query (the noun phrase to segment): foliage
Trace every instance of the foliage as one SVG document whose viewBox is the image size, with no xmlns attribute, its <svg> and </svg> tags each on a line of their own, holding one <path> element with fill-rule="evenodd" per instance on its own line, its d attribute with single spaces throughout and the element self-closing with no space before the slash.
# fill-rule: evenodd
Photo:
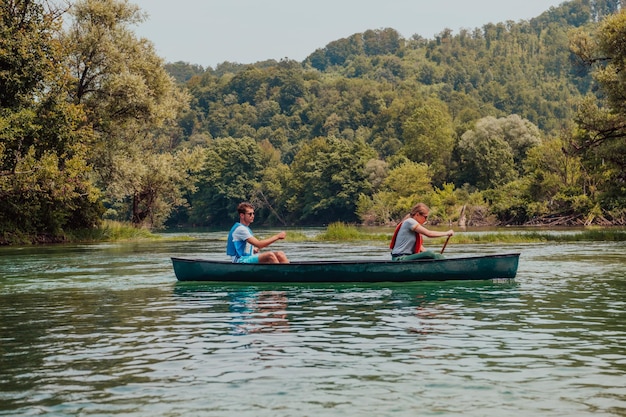
<svg viewBox="0 0 626 417">
<path fill-rule="evenodd" d="M 431 205 L 433 222 L 455 222 L 467 218 L 468 224 L 483 224 L 494 216 L 504 224 L 559 222 L 567 224 L 626 223 L 624 50 L 626 19 L 621 0 L 570 0 L 528 21 L 489 23 L 477 29 L 445 30 L 428 40 L 416 35 L 405 40 L 392 28 L 370 30 L 328 43 L 301 62 L 269 60 L 248 65 L 225 62 L 213 69 L 185 63 L 164 64 L 149 41 L 137 38 L 130 27 L 146 18 L 139 8 L 124 0 L 78 0 L 68 14 L 47 1 L 12 1 L 0 3 L 0 234 L 5 241 L 38 236 L 40 241 L 63 240 L 68 231 L 96 227 L 103 217 L 151 227 L 185 222 L 200 225 L 231 224 L 235 206 L 244 199 L 255 203 L 258 223 L 309 224 L 349 223 L 388 224 L 399 220 L 419 200 Z"/>
<path fill-rule="evenodd" d="M 404 122 L 402 129 L 404 140 L 404 145 L 401 151 L 411 160 L 428 164 L 432 173 L 434 183 L 441 184 L 446 178 L 446 172 L 450 166 L 452 153 L 455 142 L 453 121 L 448 111 L 446 104 L 436 98 L 431 97 L 418 107 L 412 115 Z"/>
<path fill-rule="evenodd" d="M 63 67 L 59 66 L 60 48 L 55 36 L 59 28 L 58 9 L 33 2 L 3 2 L 0 6 L 0 103 L 0 229 L 4 240 L 12 240 L 12 236 L 48 236 L 40 240 L 54 240 L 65 228 L 90 227 L 98 223 L 101 212 L 97 200 L 98 192 L 89 181 L 90 167 L 85 163 L 86 145 L 91 137 L 89 129 L 84 129 L 81 123 L 84 116 L 81 108 L 62 100 L 67 91 L 65 81 L 67 75 Z"/>
<path fill-rule="evenodd" d="M 199 190 L 192 198 L 192 209 L 190 215 L 190 221 L 194 224 L 200 225 L 219 224 L 228 224 L 235 220 L 236 208 L 241 201 L 249 201 L 258 185 L 263 167 L 260 155 L 261 151 L 258 144 L 250 138 L 223 138 L 211 142 L 206 150 L 205 164 L 200 173 L 200 179 L 198 185 Z"/>
<path fill-rule="evenodd" d="M 182 84 L 186 83 L 191 80 L 195 76 L 199 76 L 203 74 L 205 70 L 202 66 L 195 64 L 191 64 L 180 61 L 173 63 L 165 63 L 164 68 L 178 83 Z"/>
<path fill-rule="evenodd" d="M 527 151 L 541 142 L 538 129 L 528 121 L 522 119 L 516 115 L 512 115 L 505 118 L 496 119 L 492 117 L 483 118 L 477 122 L 475 128 L 464 133 L 458 145 L 458 152 L 460 161 L 461 181 L 475 186 L 481 189 L 486 189 L 500 186 L 515 180 L 523 171 L 522 161 L 526 158 Z"/>
<path fill-rule="evenodd" d="M 373 151 L 367 145 L 360 141 L 350 141 L 331 137 L 326 138 L 320 137 L 304 145 L 295 157 L 291 165 L 292 175 L 292 180 L 288 205 L 289 210 L 294 213 L 300 213 L 300 222 L 324 223 L 335 220 L 350 222 L 356 220 L 355 211 L 358 198 L 360 194 L 368 192 L 371 186 L 367 180 L 365 165 L 373 157 Z"/>
<path fill-rule="evenodd" d="M 391 169 L 383 181 L 379 191 L 375 193 L 370 197 L 363 194 L 358 198 L 357 213 L 364 224 L 389 224 L 400 220 L 418 201 L 428 201 L 433 191 L 432 180 L 428 165 L 410 161 L 406 161 Z"/>
<path fill-rule="evenodd" d="M 157 153 L 145 152 L 141 160 L 122 158 L 115 163 L 116 169 L 109 190 L 110 195 L 114 198 L 112 206 L 106 213 L 107 217 L 116 218 L 122 217 L 119 212 L 132 214 L 132 224 L 152 228 L 161 228 L 174 208 L 185 206 L 187 202 L 183 195 L 195 192 L 196 173 L 201 169 L 205 155 L 198 147 L 191 151 L 186 149 L 182 149 L 174 153 Z"/>
<path fill-rule="evenodd" d="M 625 100 L 626 92 L 626 10 L 622 9 L 607 17 L 589 33 L 579 30 L 572 37 L 572 48 L 577 55 L 592 71 L 593 77 L 602 92 L 601 98 L 597 100 L 593 97 L 587 97 L 580 105 L 576 120 L 578 127 L 571 143 L 571 149 L 582 157 L 582 162 L 594 187 L 589 196 L 599 202 L 608 214 L 626 206 L 626 110 Z"/>
<path fill-rule="evenodd" d="M 88 125 L 92 127 L 95 135 L 90 147 L 89 163 L 95 168 L 98 185 L 104 192 L 109 207 L 108 215 L 120 220 L 130 220 L 134 225 L 160 227 L 175 207 L 185 202 L 180 196 L 188 185 L 188 174 L 194 168 L 174 161 L 175 155 L 170 153 L 172 146 L 170 137 L 177 133 L 169 125 L 186 108 L 188 97 L 177 89 L 151 44 L 134 36 L 128 25 L 140 23 L 144 17 L 137 6 L 117 0 L 81 0 L 73 5 L 72 13 L 74 20 L 62 38 L 66 51 L 66 61 L 73 74 L 73 89 L 70 97 L 74 103 L 86 109 Z M 127 210 L 119 205 L 126 202 Z M 190 161 L 184 157 L 179 161 Z"/>
<path fill-rule="evenodd" d="M 257 202 L 273 207 L 260 218 L 286 224 L 296 221 L 322 223 L 328 220 L 353 221 L 355 213 L 362 222 L 377 224 L 391 222 L 417 201 L 429 200 L 444 221 L 456 220 L 464 206 L 478 224 L 489 219 L 488 201 L 498 201 L 493 211 L 504 223 L 527 222 L 561 205 L 586 209 L 584 181 L 591 181 L 588 175 L 556 193 L 547 184 L 556 178 L 541 168 L 524 164 L 530 151 L 548 137 L 568 137 L 576 99 L 592 91 L 587 69 L 573 65 L 566 32 L 599 20 L 619 9 L 614 1 L 589 2 L 573 0 L 528 21 L 488 24 L 473 30 L 463 29 L 456 36 L 447 28 L 430 41 L 419 36 L 403 39 L 392 29 L 368 31 L 331 42 L 310 55 L 302 64 L 287 60 L 246 65 L 225 64 L 192 78 L 187 85 L 194 101 L 185 118 L 185 131 L 191 143 L 202 143 L 219 137 L 250 138 L 259 143 L 267 140 L 280 154 L 280 171 L 264 171 L 264 179 L 257 183 Z M 352 219 L 331 217 L 348 214 L 350 203 L 339 204 L 339 198 L 325 198 L 330 189 L 320 190 L 330 183 L 320 166 L 332 161 L 314 157 L 309 147 L 320 138 L 366 142 L 378 155 L 366 162 L 367 186 L 361 193 L 347 193 L 356 203 Z M 427 164 L 429 183 L 442 188 L 423 194 L 399 193 L 382 185 L 392 169 L 403 163 L 403 158 Z M 524 185 L 518 200 L 500 192 L 511 182 Z M 571 172 L 581 169 L 579 160 L 569 157 Z M 464 198 L 471 195 L 481 203 L 468 204 Z M 606 190 L 607 182 L 595 179 L 593 183 Z M 492 193 L 485 201 L 477 190 Z M 527 178 L 526 167 L 534 169 L 533 178 Z M 332 205 L 342 210 L 324 210 Z M 444 203 L 456 198 L 457 204 Z M 534 202 L 532 192 L 541 199 Z M 273 177 L 280 185 L 270 184 Z"/>
</svg>

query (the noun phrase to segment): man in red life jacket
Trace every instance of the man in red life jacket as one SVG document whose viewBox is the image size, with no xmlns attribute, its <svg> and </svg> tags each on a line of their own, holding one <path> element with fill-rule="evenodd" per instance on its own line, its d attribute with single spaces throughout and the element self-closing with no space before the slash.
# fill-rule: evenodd
<svg viewBox="0 0 626 417">
<path fill-rule="evenodd" d="M 410 260 L 428 258 L 441 259 L 442 255 L 430 251 L 426 251 L 423 246 L 423 235 L 430 238 L 437 237 L 453 236 L 455 231 L 451 230 L 444 232 L 431 231 L 422 225 L 428 220 L 429 208 L 423 203 L 419 203 L 414 206 L 409 214 L 399 223 L 394 232 L 390 246 L 392 259 L 395 260 Z"/>
</svg>

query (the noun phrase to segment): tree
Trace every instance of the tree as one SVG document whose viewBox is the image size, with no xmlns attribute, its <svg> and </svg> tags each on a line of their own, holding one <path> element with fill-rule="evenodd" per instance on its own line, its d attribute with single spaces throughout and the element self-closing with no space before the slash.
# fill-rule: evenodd
<svg viewBox="0 0 626 417">
<path fill-rule="evenodd" d="M 127 218 L 125 210 L 117 211 L 125 216 L 121 220 L 132 220 L 135 225 L 143 225 L 148 212 L 153 220 L 164 216 L 156 214 L 157 207 L 143 207 L 159 201 L 177 201 L 168 199 L 160 199 L 151 194 L 161 189 L 141 190 L 130 187 L 121 172 L 139 179 L 147 172 L 155 167 L 156 161 L 163 161 L 168 158 L 157 155 L 171 151 L 171 142 L 157 140 L 171 135 L 175 119 L 188 105 L 189 98 L 177 88 L 174 81 L 164 69 L 162 59 L 157 56 L 151 43 L 144 39 L 137 39 L 128 26 L 142 21 L 144 17 L 138 7 L 121 0 L 80 0 L 72 8 L 73 22 L 62 38 L 65 49 L 66 62 L 74 78 L 73 90 L 70 96 L 74 103 L 87 109 L 87 125 L 92 126 L 95 136 L 91 149 L 90 162 L 96 171 L 98 183 L 108 200 L 109 205 L 123 201 L 133 201 Z M 119 194 L 121 190 L 128 190 L 130 194 L 125 198 Z M 162 207 L 166 214 L 172 207 Z"/>
<path fill-rule="evenodd" d="M 399 220 L 418 202 L 427 202 L 433 191 L 432 184 L 432 179 L 428 165 L 411 161 L 405 161 L 391 169 L 381 185 L 380 190 L 376 192 L 370 197 L 364 194 L 359 197 L 357 212 L 361 220 L 367 224 L 388 224 Z"/>
<path fill-rule="evenodd" d="M 516 115 L 512 115 L 506 118 L 485 117 L 477 122 L 475 128 L 464 133 L 458 143 L 457 150 L 460 160 L 460 171 L 459 180 L 483 189 L 501 186 L 517 178 L 523 171 L 522 162 L 525 158 L 528 151 L 541 142 L 538 129 L 529 122 Z"/>
<path fill-rule="evenodd" d="M 116 218 L 121 216 L 115 209 L 122 211 L 125 216 L 132 216 L 131 220 L 133 224 L 151 228 L 161 228 L 175 208 L 187 206 L 186 196 L 196 191 L 197 172 L 201 169 L 205 155 L 201 148 L 194 148 L 193 150 L 183 149 L 173 153 L 152 153 L 148 152 L 140 156 L 141 160 L 131 159 L 126 156 L 122 156 L 120 161 L 116 161 L 116 167 L 109 191 L 113 200 L 112 206 L 107 214 L 112 217 Z M 134 153 L 138 158 L 141 153 Z"/>
<path fill-rule="evenodd" d="M 356 220 L 356 204 L 361 193 L 368 193 L 371 186 L 367 180 L 366 164 L 374 155 L 373 150 L 361 141 L 349 141 L 336 138 L 332 137 L 319 137 L 308 143 L 304 144 L 295 157 L 291 166 L 292 172 L 292 196 L 289 202 L 289 208 L 292 213 L 300 213 L 300 221 L 316 224 L 322 224 L 334 221 L 341 221 L 352 222 Z"/>
<path fill-rule="evenodd" d="M 624 207 L 626 203 L 626 122 L 626 48 L 626 10 L 622 9 L 618 13 L 609 16 L 590 34 L 579 31 L 572 38 L 572 49 L 584 63 L 592 69 L 593 76 L 601 90 L 603 99 L 597 100 L 591 96 L 581 103 L 576 119 L 578 129 L 571 145 L 573 150 L 582 156 L 583 164 L 599 187 L 598 198 L 607 210 L 614 210 L 615 217 L 624 216 Z"/>
<path fill-rule="evenodd" d="M 224 225 L 232 223 L 234 210 L 241 201 L 251 201 L 258 187 L 263 168 L 262 161 L 262 151 L 258 144 L 251 138 L 236 139 L 232 138 L 222 138 L 211 142 L 206 150 L 205 164 L 200 174 L 200 179 L 197 186 L 198 190 L 192 197 L 190 223 L 198 225 Z"/>
<path fill-rule="evenodd" d="M 460 181 L 476 186 L 480 189 L 486 189 L 499 186 L 515 179 L 516 173 L 514 166 L 513 154 L 510 146 L 503 138 L 496 123 L 496 119 L 491 117 L 482 120 L 477 123 L 475 128 L 464 133 L 461 138 L 458 145 L 458 151 L 460 158 Z"/>
<path fill-rule="evenodd" d="M 574 216 L 586 216 L 592 208 L 591 200 L 586 195 L 584 189 L 584 182 L 585 178 L 580 157 L 568 154 L 562 150 L 567 146 L 564 140 L 558 139 L 552 139 L 530 150 L 524 163 L 526 173 L 524 187 L 528 208 L 528 215 L 536 217 L 561 215 Z"/>
<path fill-rule="evenodd" d="M 530 150 L 542 143 L 541 134 L 538 128 L 532 123 L 516 114 L 513 114 L 499 120 L 501 130 L 504 140 L 510 145 L 516 170 L 520 173 L 522 172 L 523 162 Z"/>
<path fill-rule="evenodd" d="M 0 4 L 0 198 L 0 241 L 19 239 L 20 235 L 45 237 L 45 239 L 58 239 L 64 230 L 82 227 L 91 227 L 99 221 L 100 210 L 97 201 L 98 192 L 89 181 L 90 170 L 85 160 L 90 131 L 81 125 L 84 115 L 81 108 L 64 100 L 67 95 L 67 74 L 61 64 L 60 45 L 55 37 L 60 26 L 61 11 L 49 5 L 31 1 L 5 1 Z"/>
<path fill-rule="evenodd" d="M 446 104 L 439 100 L 431 97 L 424 102 L 403 124 L 403 132 L 404 144 L 402 151 L 411 161 L 427 163 L 431 168 L 433 173 L 433 180 L 437 183 L 443 183 L 449 170 L 450 162 L 454 144 L 454 130 L 451 116 L 448 112 Z"/>
</svg>

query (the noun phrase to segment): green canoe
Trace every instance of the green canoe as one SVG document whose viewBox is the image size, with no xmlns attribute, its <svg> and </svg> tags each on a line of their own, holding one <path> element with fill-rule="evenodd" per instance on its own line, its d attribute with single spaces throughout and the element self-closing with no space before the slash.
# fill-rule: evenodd
<svg viewBox="0 0 626 417">
<path fill-rule="evenodd" d="M 443 281 L 448 280 L 485 280 L 497 278 L 512 278 L 516 276 L 520 253 L 439 259 L 426 259 L 402 262 L 377 260 L 371 261 L 312 261 L 292 262 L 288 264 L 240 264 L 224 261 L 215 261 L 199 259 L 172 258 L 175 275 L 179 281 L 249 282 L 264 283 L 313 283 L 379 282 Z"/>
</svg>

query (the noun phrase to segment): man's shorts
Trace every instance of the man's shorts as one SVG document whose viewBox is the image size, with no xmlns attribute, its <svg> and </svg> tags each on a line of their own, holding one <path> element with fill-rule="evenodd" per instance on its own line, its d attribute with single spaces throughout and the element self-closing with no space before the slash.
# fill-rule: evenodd
<svg viewBox="0 0 626 417">
<path fill-rule="evenodd" d="M 257 255 L 249 255 L 251 256 L 247 256 L 239 257 L 236 262 L 237 263 L 259 264 L 259 256 Z"/>
</svg>

